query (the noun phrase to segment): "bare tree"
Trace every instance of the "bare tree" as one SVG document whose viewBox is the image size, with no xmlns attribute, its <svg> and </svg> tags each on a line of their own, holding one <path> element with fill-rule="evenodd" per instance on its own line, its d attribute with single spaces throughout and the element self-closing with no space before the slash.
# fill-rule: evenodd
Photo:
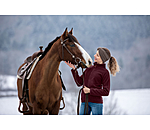
<svg viewBox="0 0 150 130">
<path fill-rule="evenodd" d="M 119 107 L 118 103 L 117 98 L 115 98 L 114 94 L 115 96 L 115 92 L 113 91 L 111 91 L 111 95 L 107 98 L 104 99 L 104 115 L 127 115 L 127 113 Z"/>
</svg>

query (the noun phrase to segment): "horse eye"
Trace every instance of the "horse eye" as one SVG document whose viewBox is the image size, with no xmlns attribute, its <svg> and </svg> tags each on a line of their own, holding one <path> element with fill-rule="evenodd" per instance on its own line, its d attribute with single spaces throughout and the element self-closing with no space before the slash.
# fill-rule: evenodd
<svg viewBox="0 0 150 130">
<path fill-rule="evenodd" d="M 70 47 L 75 47 L 75 44 L 71 44 Z"/>
</svg>

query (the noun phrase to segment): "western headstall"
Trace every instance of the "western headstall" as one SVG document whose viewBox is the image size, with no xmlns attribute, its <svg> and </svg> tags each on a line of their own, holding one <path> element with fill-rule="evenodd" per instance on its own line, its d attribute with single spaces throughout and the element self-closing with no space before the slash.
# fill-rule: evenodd
<svg viewBox="0 0 150 130">
<path fill-rule="evenodd" d="M 65 43 L 68 39 L 69 41 L 69 38 L 68 38 L 63 41 L 61 37 L 60 39 L 62 47 L 62 60 L 64 60 L 64 47 L 66 49 L 68 53 L 72 56 L 73 60 L 74 58 L 77 65 L 76 69 L 80 67 L 79 65 L 80 63 L 86 67 L 87 69 L 87 66 L 83 63 L 79 57 L 74 56 L 72 52 L 70 52 L 70 51 L 67 47 Z M 87 115 L 88 113 L 88 94 L 86 94 L 85 104 L 84 113 L 85 114 Z M 83 86 L 81 89 L 80 89 L 78 97 L 77 113 L 77 115 L 79 115 L 79 111 L 80 99 L 81 90 L 85 87 Z M 84 76 L 83 69 L 82 67 L 83 81 L 83 85 L 84 85 Z"/>
<path fill-rule="evenodd" d="M 73 54 L 67 47 L 65 43 L 68 39 L 69 41 L 69 38 L 68 38 L 63 41 L 61 37 L 60 39 L 62 47 L 62 60 L 64 60 L 64 47 L 67 51 L 72 57 L 75 61 L 76 65 L 77 63 L 77 68 L 79 68 L 79 64 L 82 63 L 82 66 L 83 64 L 86 68 L 86 66 L 81 60 L 79 57 L 77 57 L 74 55 Z M 74 44 L 75 44 L 75 43 L 74 42 Z M 70 44 L 70 46 L 71 46 L 71 45 Z M 74 46 L 73 45 L 73 47 L 74 47 Z"/>
</svg>

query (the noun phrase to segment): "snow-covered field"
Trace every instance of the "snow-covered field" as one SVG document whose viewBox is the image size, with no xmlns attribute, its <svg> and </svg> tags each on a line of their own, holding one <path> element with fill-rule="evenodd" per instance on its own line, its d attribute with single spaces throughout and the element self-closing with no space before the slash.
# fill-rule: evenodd
<svg viewBox="0 0 150 130">
<path fill-rule="evenodd" d="M 111 91 L 110 95 L 109 96 L 104 98 L 104 114 L 110 114 L 112 115 L 116 114 L 116 115 L 120 114 L 137 115 L 150 115 L 150 89 L 137 89 L 135 90 L 121 90 Z M 21 114 L 18 112 L 18 98 L 16 97 L 4 97 L 0 98 L 0 115 L 17 115 Z M 65 93 L 62 95 L 64 95 L 66 106 L 64 110 L 60 111 L 60 113 L 58 114 L 65 115 L 76 115 L 77 96 L 75 93 Z"/>
<path fill-rule="evenodd" d="M 17 115 L 21 114 L 22 116 L 22 114 L 18 112 L 18 108 L 19 102 L 17 97 L 2 97 L 4 98 L 0 98 L 0 115 Z"/>
<path fill-rule="evenodd" d="M 128 90 L 121 90 L 111 91 L 110 98 L 109 96 L 104 99 L 108 102 L 103 103 L 107 105 L 108 105 L 115 101 L 116 101 L 117 107 L 118 108 L 123 112 L 126 112 L 123 114 L 134 115 L 150 115 L 150 89 L 130 89 Z M 112 102 L 111 98 L 112 96 L 114 99 Z"/>
<path fill-rule="evenodd" d="M 16 76 L 4 75 L 0 75 L 0 90 L 7 90 L 5 89 L 12 90 L 17 90 L 16 84 L 17 80 Z"/>
<path fill-rule="evenodd" d="M 150 89 L 130 89 L 128 90 L 119 90 L 111 91 L 109 95 L 110 96 L 104 97 L 104 115 L 125 115 L 123 114 L 132 115 L 150 115 Z M 17 95 L 16 86 L 16 77 L 12 76 L 2 76 L 0 74 L 0 115 L 17 115 L 22 114 L 18 112 L 18 107 L 19 103 Z M 64 92 L 63 90 L 63 96 L 65 101 L 65 105 L 66 105 L 65 109 L 59 112 L 60 115 L 76 115 L 77 99 L 78 93 L 74 93 Z"/>
</svg>

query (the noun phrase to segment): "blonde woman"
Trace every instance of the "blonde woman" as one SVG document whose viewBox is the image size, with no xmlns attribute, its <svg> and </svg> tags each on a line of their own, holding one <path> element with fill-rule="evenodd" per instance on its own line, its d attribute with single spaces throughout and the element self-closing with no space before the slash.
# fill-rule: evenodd
<svg viewBox="0 0 150 130">
<path fill-rule="evenodd" d="M 92 111 L 92 115 L 102 115 L 103 113 L 103 101 L 102 96 L 107 96 L 109 95 L 110 87 L 110 77 L 109 72 L 106 68 L 105 62 L 108 61 L 108 67 L 112 75 L 115 76 L 118 71 L 119 73 L 119 66 L 115 58 L 111 56 L 111 55 L 110 51 L 106 48 L 98 48 L 96 53 L 94 56 L 94 65 L 93 65 L 85 70 L 84 73 L 84 84 L 83 81 L 83 75 L 79 76 L 77 71 L 74 65 L 68 62 L 65 63 L 72 68 L 71 71 L 73 75 L 75 81 L 78 86 L 84 85 L 83 86 L 85 87 L 82 89 L 81 98 L 81 102 L 80 113 L 78 114 L 82 115 L 84 114 L 85 100 L 85 94 L 89 93 L 88 94 L 88 114 L 90 115 Z"/>
</svg>

